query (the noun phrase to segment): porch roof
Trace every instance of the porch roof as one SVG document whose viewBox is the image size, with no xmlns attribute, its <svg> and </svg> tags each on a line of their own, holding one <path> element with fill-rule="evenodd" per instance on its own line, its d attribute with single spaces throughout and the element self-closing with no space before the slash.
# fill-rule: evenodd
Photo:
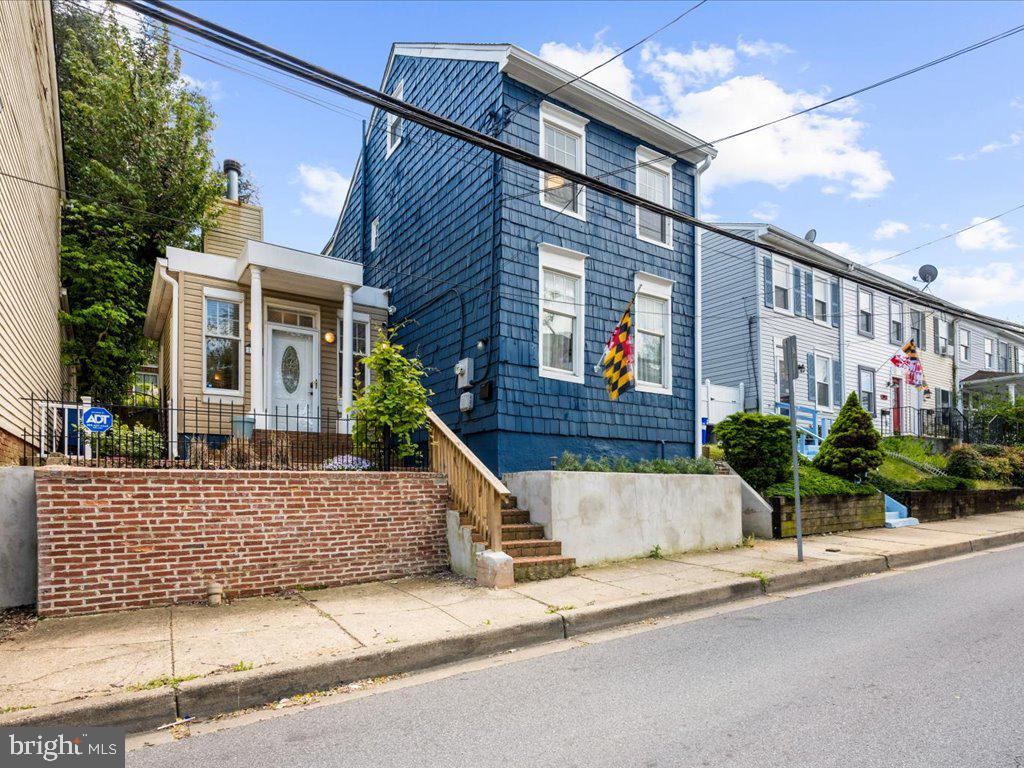
<svg viewBox="0 0 1024 768">
<path fill-rule="evenodd" d="M 993 371 L 977 371 L 962 380 L 961 385 L 964 389 L 968 389 L 981 390 L 990 388 L 994 386 L 1019 385 L 1024 389 L 1024 373 L 1008 373 Z"/>
<path fill-rule="evenodd" d="M 341 299 L 341 285 L 349 285 L 359 289 L 363 284 L 363 266 L 359 263 L 332 258 L 259 241 L 248 240 L 242 253 L 234 262 L 234 280 L 241 285 L 250 285 L 253 267 L 262 269 L 262 283 L 264 290 L 285 292 L 311 298 L 337 300 Z"/>
</svg>

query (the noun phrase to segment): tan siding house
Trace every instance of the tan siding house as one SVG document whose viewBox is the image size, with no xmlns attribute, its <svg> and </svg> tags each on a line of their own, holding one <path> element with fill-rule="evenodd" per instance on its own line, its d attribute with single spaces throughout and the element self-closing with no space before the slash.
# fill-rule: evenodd
<svg viewBox="0 0 1024 768">
<path fill-rule="evenodd" d="M 342 422 L 365 375 L 358 361 L 374 343 L 388 319 L 387 292 L 362 284 L 362 265 L 263 242 L 263 210 L 258 207 L 226 198 L 216 227 L 203 235 L 203 252 L 170 247 L 155 267 L 144 333 L 160 344 L 160 398 L 176 410 L 169 436 L 172 455 L 185 459 L 191 439 L 203 439 L 212 444 L 232 436 L 245 436 L 246 421 L 250 430 L 300 432 L 345 431 Z M 345 376 L 346 360 L 352 371 Z"/>
<path fill-rule="evenodd" d="M 61 189 L 63 185 L 61 135 L 57 97 L 54 52 L 49 2 L 29 0 L 22 2 L 0 2 L 0 171 L 34 181 L 37 185 L 0 174 L 0 464 L 17 462 L 22 456 L 22 436 L 31 434 L 30 405 L 22 399 L 30 394 L 59 393 L 63 380 L 60 352 L 62 333 L 57 316 L 61 306 L 59 258 Z"/>
</svg>

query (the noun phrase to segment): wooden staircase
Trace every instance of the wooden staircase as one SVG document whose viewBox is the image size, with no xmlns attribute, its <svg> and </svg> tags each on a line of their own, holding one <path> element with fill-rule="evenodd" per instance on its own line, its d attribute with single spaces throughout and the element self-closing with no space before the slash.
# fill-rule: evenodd
<svg viewBox="0 0 1024 768">
<path fill-rule="evenodd" d="M 561 542 L 545 538 L 544 526 L 531 521 L 527 510 L 519 509 L 516 497 L 510 497 L 503 503 L 501 528 L 503 551 L 513 558 L 515 582 L 534 581 L 565 576 L 575 568 L 575 558 L 563 556 Z M 461 524 L 470 525 L 469 517 L 465 512 L 460 515 Z M 482 534 L 474 533 L 473 539 L 486 544 Z"/>
</svg>

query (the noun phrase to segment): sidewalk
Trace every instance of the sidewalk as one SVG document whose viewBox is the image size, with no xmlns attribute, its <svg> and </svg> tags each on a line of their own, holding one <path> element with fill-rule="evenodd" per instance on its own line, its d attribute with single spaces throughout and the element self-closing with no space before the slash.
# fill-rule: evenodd
<svg viewBox="0 0 1024 768">
<path fill-rule="evenodd" d="M 44 723 L 118 725 L 137 731 L 172 722 L 178 717 L 206 717 L 367 678 L 401 673 L 476 656 L 480 656 L 768 592 L 828 582 L 1024 541 L 1024 510 L 895 529 L 878 529 L 805 539 L 805 562 L 796 562 L 794 541 L 757 541 L 753 547 L 665 556 L 580 569 L 570 576 L 494 592 L 448 575 L 294 593 L 279 597 L 246 599 L 216 608 L 194 605 L 43 621 L 0 642 L 0 725 Z"/>
</svg>

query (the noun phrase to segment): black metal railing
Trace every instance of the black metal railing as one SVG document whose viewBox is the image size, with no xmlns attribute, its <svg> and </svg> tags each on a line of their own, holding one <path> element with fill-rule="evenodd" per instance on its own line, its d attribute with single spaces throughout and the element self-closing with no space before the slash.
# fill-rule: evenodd
<svg viewBox="0 0 1024 768">
<path fill-rule="evenodd" d="M 904 406 L 899 408 L 882 409 L 879 415 L 879 430 L 883 436 L 911 436 L 950 439 L 963 439 L 965 423 L 963 415 L 958 409 L 950 407 L 932 409 Z"/>
<path fill-rule="evenodd" d="M 161 404 L 148 397 L 109 398 L 64 396 L 26 397 L 31 413 L 31 426 L 23 435 L 25 464 L 36 465 L 49 462 L 101 467 L 296 470 L 404 470 L 425 468 L 426 462 L 422 455 L 404 456 L 392 436 L 336 409 L 287 406 L 257 413 L 238 402 L 216 402 L 200 398 L 187 399 L 178 406 Z"/>
</svg>

